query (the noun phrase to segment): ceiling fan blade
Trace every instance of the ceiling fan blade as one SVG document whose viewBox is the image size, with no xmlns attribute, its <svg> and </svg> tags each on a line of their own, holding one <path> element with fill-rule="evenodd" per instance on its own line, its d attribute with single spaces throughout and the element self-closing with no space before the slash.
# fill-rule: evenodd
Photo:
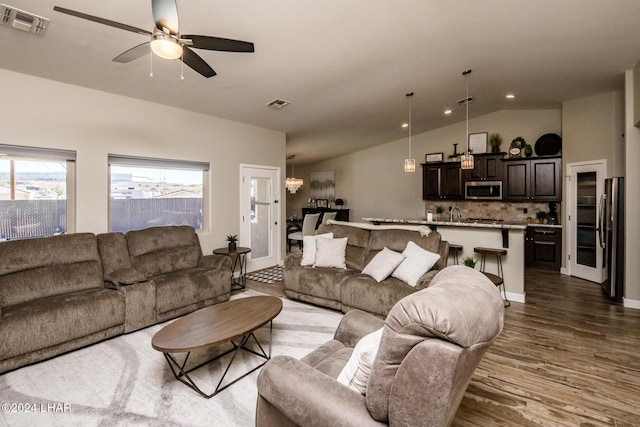
<svg viewBox="0 0 640 427">
<path fill-rule="evenodd" d="M 80 12 L 64 8 L 58 6 L 54 6 L 54 11 L 60 12 L 66 14 L 76 17 L 94 22 L 113 27 L 147 36 L 151 36 L 153 34 L 151 32 L 135 27 L 125 24 L 103 18 L 98 17 Z"/>
<path fill-rule="evenodd" d="M 215 76 L 216 72 L 198 55 L 190 49 L 184 45 L 183 50 L 183 57 L 181 58 L 185 64 L 203 76 L 207 78 Z"/>
<path fill-rule="evenodd" d="M 172 35 L 178 34 L 178 14 L 177 5 L 175 0 L 152 0 L 152 6 L 153 18 L 158 29 L 162 31 L 164 27 L 169 30 Z"/>
<path fill-rule="evenodd" d="M 254 44 L 249 42 L 215 37 L 196 35 L 183 35 L 182 38 L 192 40 L 192 47 L 202 49 L 233 52 L 254 52 Z"/>
<path fill-rule="evenodd" d="M 132 48 L 124 52 L 118 56 L 113 59 L 114 62 L 127 63 L 143 56 L 150 53 L 150 46 L 149 48 L 150 41 L 143 43 Z"/>
</svg>

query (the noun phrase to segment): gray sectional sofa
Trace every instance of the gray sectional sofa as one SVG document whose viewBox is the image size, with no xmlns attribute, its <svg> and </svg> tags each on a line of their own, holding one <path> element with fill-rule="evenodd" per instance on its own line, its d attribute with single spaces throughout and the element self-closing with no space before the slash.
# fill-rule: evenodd
<svg viewBox="0 0 640 427">
<path fill-rule="evenodd" d="M 347 269 L 301 266 L 302 254 L 289 254 L 285 261 L 284 284 L 286 295 L 291 298 L 346 312 L 352 309 L 359 309 L 384 318 L 397 301 L 408 295 L 427 287 L 435 275 L 447 265 L 448 251 L 448 242 L 442 240 L 440 234 L 422 227 L 398 226 L 377 226 L 335 221 L 321 225 L 315 234 L 333 233 L 334 238 L 348 237 L 345 258 Z M 389 277 L 379 283 L 362 271 L 375 255 L 386 247 L 397 252 L 402 252 L 410 240 L 424 249 L 440 255 L 439 261 L 419 279 L 415 288 L 394 277 Z"/>
<path fill-rule="evenodd" d="M 197 236 L 193 228 L 186 226 L 157 227 L 126 233 L 109 233 L 103 234 L 81 233 L 0 243 L 0 369 L 1 373 L 179 316 L 205 306 L 229 300 L 231 287 L 229 272 L 232 264 L 228 257 L 213 255 L 203 256 Z"/>
</svg>

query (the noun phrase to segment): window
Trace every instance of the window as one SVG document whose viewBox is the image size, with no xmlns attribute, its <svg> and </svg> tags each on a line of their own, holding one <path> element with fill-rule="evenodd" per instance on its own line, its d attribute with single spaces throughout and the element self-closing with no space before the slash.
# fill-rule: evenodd
<svg viewBox="0 0 640 427">
<path fill-rule="evenodd" d="M 74 232 L 74 190 L 75 152 L 70 151 L 7 145 L 0 144 L 0 240 L 7 240 L 48 236 Z"/>
<path fill-rule="evenodd" d="M 174 225 L 189 225 L 198 230 L 205 229 L 207 190 L 206 186 L 209 163 L 144 158 L 114 155 L 109 155 L 110 185 L 110 230 L 122 232 L 155 226 Z"/>
</svg>

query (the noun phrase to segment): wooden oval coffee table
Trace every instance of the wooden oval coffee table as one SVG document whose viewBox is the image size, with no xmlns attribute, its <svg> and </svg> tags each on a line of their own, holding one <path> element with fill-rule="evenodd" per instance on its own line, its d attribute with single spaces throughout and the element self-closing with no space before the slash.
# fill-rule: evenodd
<svg viewBox="0 0 640 427">
<path fill-rule="evenodd" d="M 279 298 L 270 296 L 256 296 L 236 299 L 207 307 L 189 314 L 164 327 L 153 336 L 152 341 L 153 348 L 163 353 L 175 377 L 204 397 L 210 398 L 263 366 L 271 356 L 272 334 L 272 320 L 282 311 L 282 302 Z M 214 392 L 210 394 L 203 392 L 187 374 L 232 352 L 234 352 Z M 265 359 L 262 363 L 225 385 L 221 386 L 226 375 L 240 349 L 247 351 Z M 228 342 L 232 344 L 233 348 L 205 362 L 185 371 L 185 367 L 192 351 L 199 351 Z M 269 323 L 269 349 L 267 353 L 254 335 L 254 331 Z M 245 346 L 252 337 L 261 352 L 255 351 Z M 182 363 L 177 362 L 172 353 L 187 353 Z"/>
</svg>

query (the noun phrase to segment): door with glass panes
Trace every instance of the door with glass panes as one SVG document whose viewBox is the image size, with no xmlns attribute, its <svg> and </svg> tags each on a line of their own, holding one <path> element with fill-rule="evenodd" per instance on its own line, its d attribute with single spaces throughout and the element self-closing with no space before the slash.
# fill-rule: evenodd
<svg viewBox="0 0 640 427">
<path fill-rule="evenodd" d="M 251 251 L 247 258 L 247 271 L 253 271 L 274 266 L 278 263 L 280 247 L 279 224 L 280 207 L 279 174 L 279 169 L 265 166 L 241 165 L 241 219 L 240 246 L 250 247 Z"/>
<path fill-rule="evenodd" d="M 604 161 L 568 164 L 570 200 L 569 213 L 568 217 L 570 242 L 569 265 L 571 275 L 598 283 L 603 282 L 603 251 L 599 244 L 598 236 L 599 212 L 598 203 L 604 191 L 605 167 Z"/>
</svg>

